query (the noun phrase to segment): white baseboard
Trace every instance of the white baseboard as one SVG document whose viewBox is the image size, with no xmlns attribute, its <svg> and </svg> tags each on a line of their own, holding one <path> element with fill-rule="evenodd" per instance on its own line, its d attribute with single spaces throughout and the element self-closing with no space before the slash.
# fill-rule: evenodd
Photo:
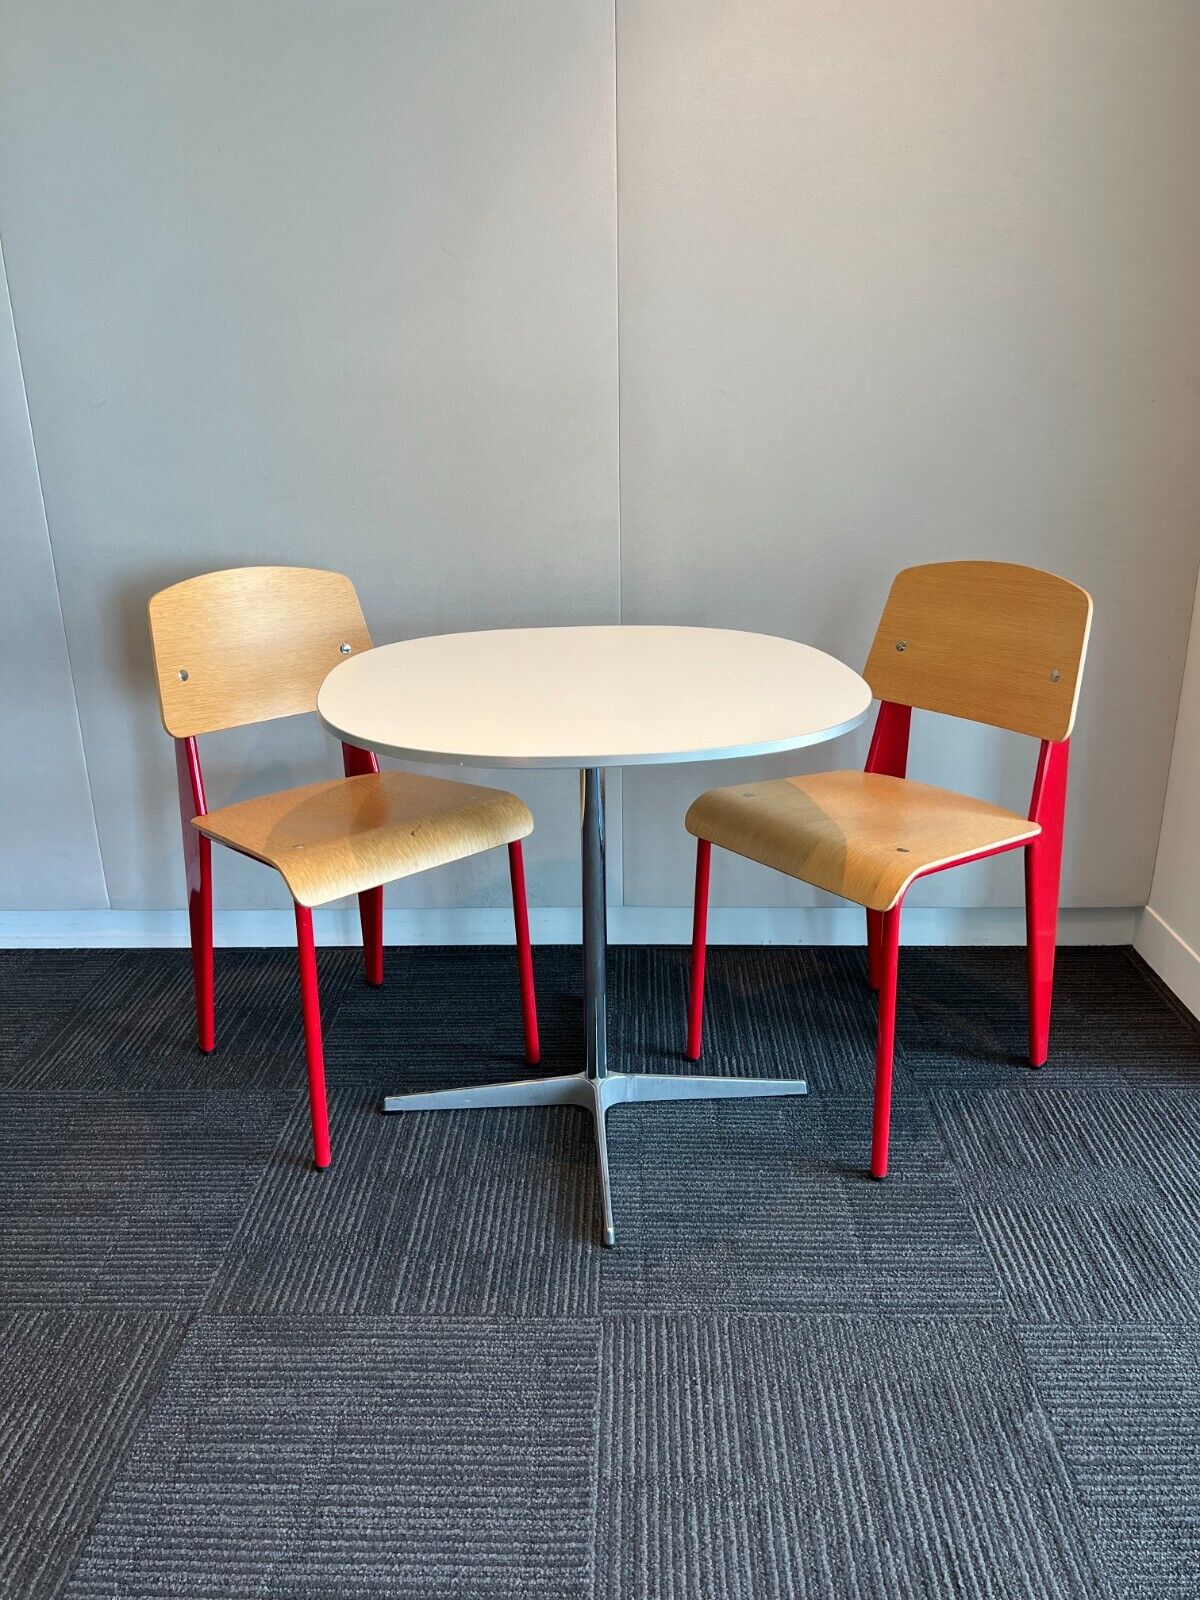
<svg viewBox="0 0 1200 1600">
<path fill-rule="evenodd" d="M 188 944 L 187 918 L 181 910 L 99 910 L 68 912 L 0 912 L 0 948 L 163 948 Z M 712 944 L 862 945 L 865 919 L 858 908 L 712 908 L 708 935 Z M 385 912 L 385 941 L 392 945 L 500 945 L 513 943 L 512 913 L 506 908 L 407 909 Z M 904 915 L 903 942 L 916 945 L 1015 945 L 1025 942 L 1024 915 L 1022 908 L 912 908 Z M 612 906 L 608 913 L 609 937 L 613 944 L 687 944 L 690 939 L 691 909 Z M 288 910 L 216 911 L 214 936 L 219 946 L 291 946 L 295 938 L 294 918 Z M 1060 914 L 1059 943 L 1068 945 L 1127 944 L 1133 942 L 1141 908 L 1066 909 Z M 577 908 L 531 908 L 531 935 L 538 944 L 578 944 L 581 916 Z M 356 910 L 338 905 L 313 913 L 317 943 L 327 945 L 357 944 L 360 938 Z"/>
<path fill-rule="evenodd" d="M 1141 915 L 1133 946 L 1146 962 L 1193 1014 L 1200 1017 L 1200 955 L 1151 907 L 1147 906 Z"/>
</svg>

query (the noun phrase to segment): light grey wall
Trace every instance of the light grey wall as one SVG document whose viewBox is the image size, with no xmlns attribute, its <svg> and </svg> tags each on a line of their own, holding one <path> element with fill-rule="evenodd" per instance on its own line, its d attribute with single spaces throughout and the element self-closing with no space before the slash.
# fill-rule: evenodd
<svg viewBox="0 0 1200 1600">
<path fill-rule="evenodd" d="M 3 262 L 0 252 L 0 540 L 4 623 L 0 630 L 0 729 L 4 752 L 0 770 L 0 907 L 15 909 L 89 909 L 106 907 L 107 901 L 53 562 L 50 550 Z"/>
<path fill-rule="evenodd" d="M 1095 591 L 1098 619 L 1075 768 L 1066 900 L 1077 905 L 1139 904 L 1148 892 L 1199 547 L 1200 296 L 1198 9 L 1188 1 L 957 4 L 949 0 L 868 0 L 854 7 L 758 0 L 526 0 L 521 5 L 350 0 L 0 0 L 0 225 L 22 364 L 0 334 L 0 397 L 16 468 L 2 527 L 18 578 L 5 591 L 4 748 L 56 752 L 58 852 L 9 851 L 27 785 L 5 769 L 3 906 L 169 907 L 182 901 L 170 753 L 156 719 L 142 614 L 148 592 L 193 571 L 254 560 L 336 565 L 354 576 L 379 639 L 476 626 L 618 619 L 720 623 L 796 635 L 860 662 L 892 570 L 915 559 L 1003 555 L 1059 569 Z M 624 898 L 635 905 L 684 905 L 690 858 L 679 815 L 700 786 L 736 773 L 686 768 L 625 779 Z M 210 788 L 218 801 L 330 770 L 328 742 L 311 726 L 210 740 Z M 1023 805 L 1031 756 L 1021 740 L 921 729 L 914 764 L 926 775 Z M 536 810 L 530 889 L 543 905 L 576 901 L 575 792 L 564 776 L 510 777 Z M 499 863 L 484 861 L 401 885 L 395 904 L 487 905 L 506 899 Z M 717 899 L 763 907 L 807 898 L 783 879 L 722 863 Z M 224 905 L 284 905 L 273 874 L 223 859 L 218 893 Z M 927 891 L 955 903 L 1018 899 L 1012 875 L 983 866 Z M 862 739 L 812 753 L 810 764 L 858 761 Z M 57 591 L 88 765 L 81 766 Z M 12 650 L 27 617 L 44 660 Z"/>
<path fill-rule="evenodd" d="M 1200 1000 L 1200 593 L 1198 589 L 1193 616 L 1189 649 L 1176 723 L 1173 753 L 1149 906 L 1179 947 L 1174 964 L 1189 976 L 1181 983 L 1170 970 L 1163 974 L 1200 1015 L 1196 1000 Z"/>
<path fill-rule="evenodd" d="M 789 0 L 625 0 L 619 33 L 622 583 L 625 620 L 718 623 L 795 635 L 861 663 L 895 569 L 952 555 L 1009 558 L 1059 571 L 1094 592 L 1096 617 L 1075 758 L 1064 896 L 1073 905 L 1137 905 L 1149 886 L 1200 543 L 1200 167 L 1200 7 L 1174 3 L 912 0 L 798 6 Z M 699 782 L 738 781 L 716 769 L 626 777 L 625 897 L 635 903 L 684 904 L 689 852 L 661 849 L 661 817 L 675 816 Z M 1034 760 L 1030 742 L 944 724 L 916 726 L 912 774 L 1026 807 Z M 1019 902 L 1019 864 L 998 860 L 919 885 L 912 903 Z M 713 875 L 717 902 L 769 905 L 818 899 L 777 875 L 724 858 Z M 854 764 L 862 739 L 775 764 L 778 769 Z"/>
<path fill-rule="evenodd" d="M 152 589 L 203 568 L 258 561 L 340 566 L 355 578 L 378 639 L 481 625 L 614 620 L 618 598 L 612 16 L 605 4 L 354 4 L 285 0 L 41 1 L 6 6 L 0 89 L 0 215 L 108 879 L 114 906 L 166 906 L 181 898 L 172 763 L 151 696 L 143 603 Z M 297 781 L 329 766 L 329 741 L 313 726 L 210 741 L 210 800 Z M 537 893 L 559 902 L 574 891 L 574 794 L 536 777 L 517 781 L 543 819 L 533 857 Z M 402 888 L 397 896 L 480 903 L 508 892 L 502 861 L 488 858 Z M 223 904 L 286 904 L 272 873 L 223 857 L 218 891 Z"/>
</svg>

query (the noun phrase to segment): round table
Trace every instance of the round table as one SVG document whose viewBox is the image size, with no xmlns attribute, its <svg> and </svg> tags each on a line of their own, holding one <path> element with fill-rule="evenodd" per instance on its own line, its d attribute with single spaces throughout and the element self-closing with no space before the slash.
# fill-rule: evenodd
<svg viewBox="0 0 1200 1600">
<path fill-rule="evenodd" d="M 859 674 L 829 655 L 791 640 L 745 632 L 691 627 L 614 625 L 503 630 L 433 636 L 376 648 L 337 665 L 317 695 L 320 719 L 339 740 L 414 763 L 479 767 L 560 767 L 580 770 L 584 997 L 586 1058 L 583 1072 L 452 1090 L 387 1096 L 386 1111 L 573 1104 L 593 1114 L 604 1215 L 604 1240 L 614 1244 L 605 1119 L 610 1106 L 626 1102 L 803 1094 L 805 1081 L 610 1072 L 607 1065 L 604 769 L 614 767 L 746 757 L 794 749 L 836 737 L 862 723 L 870 707 L 871 691 Z"/>
</svg>

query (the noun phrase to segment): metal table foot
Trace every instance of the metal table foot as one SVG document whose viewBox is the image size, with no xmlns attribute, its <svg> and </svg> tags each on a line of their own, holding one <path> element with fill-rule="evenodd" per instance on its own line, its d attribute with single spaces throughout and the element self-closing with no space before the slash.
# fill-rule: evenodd
<svg viewBox="0 0 1200 1600">
<path fill-rule="evenodd" d="M 608 1073 L 602 1080 L 582 1073 L 444 1090 L 391 1095 L 383 1101 L 386 1113 L 559 1105 L 574 1105 L 592 1114 L 601 1191 L 603 1239 L 608 1247 L 616 1243 L 608 1158 L 606 1116 L 613 1106 L 629 1103 L 729 1099 L 805 1095 L 807 1083 L 798 1079 L 733 1078 L 692 1075 Z"/>
</svg>

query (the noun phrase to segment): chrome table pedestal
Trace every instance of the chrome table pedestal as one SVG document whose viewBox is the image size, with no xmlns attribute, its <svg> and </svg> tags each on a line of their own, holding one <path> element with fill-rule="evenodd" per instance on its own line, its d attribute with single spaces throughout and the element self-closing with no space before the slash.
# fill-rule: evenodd
<svg viewBox="0 0 1200 1600">
<path fill-rule="evenodd" d="M 386 1096 L 383 1106 L 386 1112 L 401 1112 L 519 1106 L 574 1105 L 587 1109 L 593 1118 L 603 1206 L 603 1232 L 605 1245 L 615 1244 L 607 1146 L 606 1113 L 614 1105 L 631 1102 L 740 1098 L 805 1094 L 807 1086 L 801 1079 L 733 1078 L 677 1074 L 632 1074 L 608 1071 L 606 1013 L 606 911 L 604 781 L 601 768 L 584 769 L 581 835 L 583 925 L 583 973 L 586 1049 L 586 1066 L 583 1072 L 543 1078 L 529 1077 L 508 1083 Z"/>
</svg>

